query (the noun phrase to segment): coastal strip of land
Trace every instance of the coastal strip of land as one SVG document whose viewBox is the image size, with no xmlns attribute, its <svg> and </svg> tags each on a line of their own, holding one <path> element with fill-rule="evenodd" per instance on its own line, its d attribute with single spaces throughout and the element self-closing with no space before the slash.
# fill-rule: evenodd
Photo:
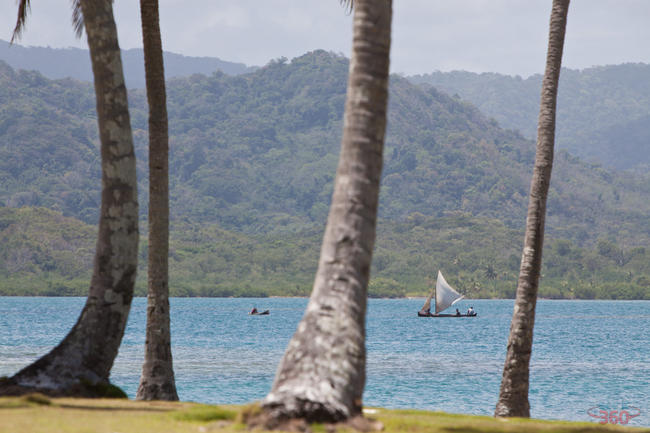
<svg viewBox="0 0 650 433">
<path fill-rule="evenodd" d="M 242 414 L 255 406 L 218 406 L 187 402 L 149 402 L 109 399 L 79 399 L 65 398 L 53 399 L 37 394 L 24 396 L 0 398 L 0 433 L 79 433 L 91 431 L 97 433 L 155 433 L 240 432 L 246 430 Z M 489 432 L 493 433 L 508 432 L 580 433 L 591 432 L 650 432 L 648 428 L 607 424 L 602 426 L 596 422 L 575 422 L 512 418 L 507 419 L 415 410 L 391 410 L 379 408 L 366 409 L 366 416 L 371 418 L 387 432 L 429 433 L 458 432 Z M 342 426 L 315 424 L 308 427 L 311 432 L 353 431 L 349 425 Z"/>
</svg>

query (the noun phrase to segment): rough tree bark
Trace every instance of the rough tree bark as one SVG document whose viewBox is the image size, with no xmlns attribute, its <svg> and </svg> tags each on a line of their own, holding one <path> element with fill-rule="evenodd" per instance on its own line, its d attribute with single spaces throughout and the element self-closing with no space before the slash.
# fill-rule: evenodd
<svg viewBox="0 0 650 433">
<path fill-rule="evenodd" d="M 312 294 L 305 313 L 280 363 L 272 389 L 262 403 L 263 412 L 272 420 L 281 421 L 299 417 L 310 422 L 340 421 L 361 413 L 363 391 L 365 383 L 365 319 L 368 281 L 374 241 L 386 119 L 392 8 L 391 0 L 354 0 L 354 36 L 345 109 L 343 138 L 333 195 Z"/>
<path fill-rule="evenodd" d="M 543 81 L 538 123 L 537 148 L 527 216 L 525 238 L 515 303 L 499 397 L 495 411 L 495 416 L 504 417 L 530 417 L 530 407 L 528 398 L 529 382 L 529 366 L 532 349 L 535 310 L 542 259 L 547 196 L 550 183 L 553 160 L 557 93 L 565 34 L 569 0 L 554 0 L 551 14 L 546 68 Z"/>
<path fill-rule="evenodd" d="M 102 197 L 94 269 L 87 301 L 76 324 L 60 344 L 46 355 L 20 371 L 0 385 L 0 394 L 17 394 L 36 390 L 51 395 L 103 396 L 109 384 L 109 375 L 123 336 L 132 299 L 137 265 L 138 241 L 138 209 L 135 159 L 125 86 L 111 0 L 82 0 L 82 7 L 94 76 L 102 163 Z"/>
<path fill-rule="evenodd" d="M 168 123 L 163 55 L 159 23 L 158 0 L 140 0 L 147 94 L 149 111 L 149 199 L 148 290 L 147 318 L 145 352 L 141 378 L 136 397 L 139 400 L 178 400 L 174 377 L 171 347 L 170 316 L 168 278 L 169 200 L 168 173 Z"/>
</svg>

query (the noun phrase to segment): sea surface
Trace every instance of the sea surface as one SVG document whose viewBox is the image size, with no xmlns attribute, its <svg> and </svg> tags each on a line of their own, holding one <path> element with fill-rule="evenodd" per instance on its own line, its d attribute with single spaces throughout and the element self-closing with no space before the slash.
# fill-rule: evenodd
<svg viewBox="0 0 650 433">
<path fill-rule="evenodd" d="M 423 303 L 423 299 L 373 300 L 369 301 L 367 323 L 367 379 L 363 405 L 393 408 L 413 408 L 471 414 L 492 415 L 498 395 L 513 305 L 513 300 L 482 300 L 462 301 L 456 305 L 463 312 L 472 304 L 479 315 L 474 318 L 417 318 L 416 313 Z M 630 426 L 650 426 L 650 301 L 562 301 L 540 300 L 538 304 L 531 366 L 530 397 L 532 417 L 599 422 L 587 412 L 625 410 L 629 415 L 641 414 L 628 420 Z M 270 389 L 276 368 L 304 310 L 308 299 L 294 298 L 172 298 L 172 341 L 176 381 L 180 399 L 208 403 L 243 403 L 262 399 Z M 47 352 L 62 339 L 77 319 L 86 298 L 0 297 L 0 376 L 12 374 Z M 146 299 L 135 298 L 126 333 L 110 379 L 133 397 L 137 389 L 143 356 Z M 248 316 L 247 312 L 253 307 L 272 310 L 270 316 Z"/>
</svg>

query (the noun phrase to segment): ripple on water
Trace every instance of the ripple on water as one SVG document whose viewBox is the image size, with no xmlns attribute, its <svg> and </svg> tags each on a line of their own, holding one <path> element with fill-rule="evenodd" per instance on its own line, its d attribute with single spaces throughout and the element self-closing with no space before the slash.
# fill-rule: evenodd
<svg viewBox="0 0 650 433">
<path fill-rule="evenodd" d="M 472 304 L 480 315 L 475 319 L 420 319 L 415 314 L 422 304 L 422 299 L 369 300 L 367 324 L 367 381 L 364 396 L 364 404 L 396 408 L 412 408 L 487 415 L 492 414 L 498 394 L 513 305 L 512 301 L 462 301 L 457 307 L 462 311 Z M 594 421 L 585 412 L 592 406 L 615 411 L 627 405 L 639 407 L 643 413 L 629 425 L 650 425 L 647 405 L 650 380 L 650 302 L 576 301 L 540 301 L 538 303 L 531 369 L 530 399 L 532 415 L 537 418 Z M 186 298 L 172 300 L 172 339 L 177 386 L 181 399 L 213 403 L 243 403 L 263 398 L 270 388 L 279 362 L 307 303 L 307 299 L 229 299 Z M 48 351 L 67 333 L 83 306 L 85 298 L 0 298 L 0 375 L 10 375 Z M 143 355 L 146 300 L 135 298 L 126 333 L 112 372 L 112 380 L 133 397 L 138 385 Z M 252 317 L 246 314 L 253 307 L 271 310 L 271 315 Z"/>
</svg>

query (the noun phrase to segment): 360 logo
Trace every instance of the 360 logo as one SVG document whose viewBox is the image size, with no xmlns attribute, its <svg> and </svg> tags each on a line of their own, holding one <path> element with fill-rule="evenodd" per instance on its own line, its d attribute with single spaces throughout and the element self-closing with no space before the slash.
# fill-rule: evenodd
<svg viewBox="0 0 650 433">
<path fill-rule="evenodd" d="M 633 406 L 629 406 L 620 410 L 608 410 L 602 409 L 597 406 L 587 409 L 587 414 L 592 417 L 599 419 L 599 424 L 620 424 L 625 425 L 632 419 L 640 415 L 642 410 Z"/>
</svg>

